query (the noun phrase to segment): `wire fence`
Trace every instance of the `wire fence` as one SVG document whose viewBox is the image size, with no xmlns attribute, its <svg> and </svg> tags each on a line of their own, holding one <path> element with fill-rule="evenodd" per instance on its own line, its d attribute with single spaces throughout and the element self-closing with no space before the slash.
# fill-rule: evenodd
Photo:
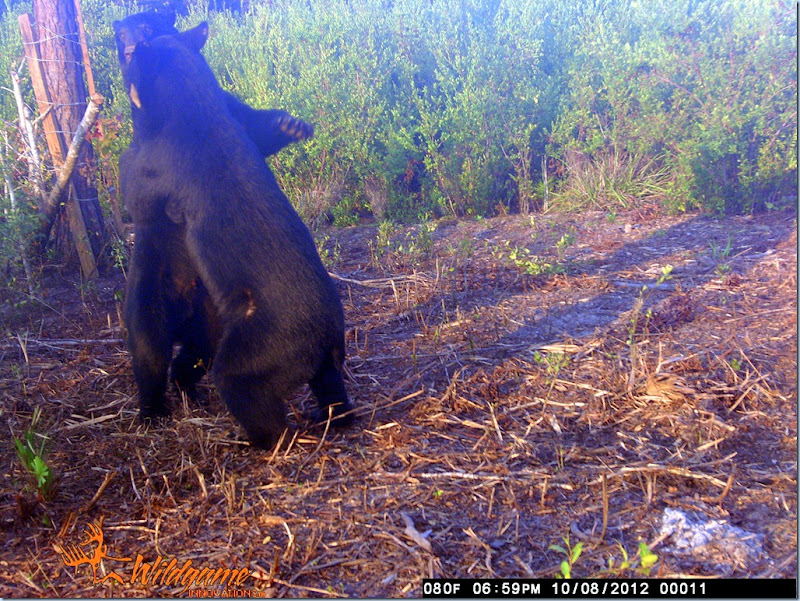
<svg viewBox="0 0 800 601">
<path fill-rule="evenodd" d="M 17 85 L 13 91 L 17 100 L 19 131 L 17 159 L 27 164 L 29 177 L 35 184 L 34 190 L 44 184 L 52 189 L 39 191 L 34 197 L 39 197 L 39 211 L 47 218 L 38 229 L 47 238 L 50 234 L 52 225 L 59 216 L 65 216 L 69 223 L 69 230 L 81 263 L 81 270 L 87 278 L 97 274 L 96 258 L 101 254 L 105 229 L 96 179 L 96 169 L 88 164 L 94 161 L 81 147 L 102 103 L 102 97 L 95 93 L 78 0 L 70 0 L 75 2 L 75 25 L 65 23 L 67 31 L 55 31 L 52 27 L 52 15 L 46 15 L 51 27 L 33 19 L 32 14 L 23 14 L 18 18 L 24 53 L 36 102 L 36 109 L 27 104 Z M 43 161 L 35 147 L 43 137 L 46 141 L 50 159 Z M 24 166 L 17 182 L 21 190 L 27 188 Z M 21 64 L 11 77 L 16 81 L 23 68 Z M 2 153 L 10 152 L 12 148 L 2 148 Z M 63 23 L 58 22 L 54 27 L 59 28 Z"/>
</svg>

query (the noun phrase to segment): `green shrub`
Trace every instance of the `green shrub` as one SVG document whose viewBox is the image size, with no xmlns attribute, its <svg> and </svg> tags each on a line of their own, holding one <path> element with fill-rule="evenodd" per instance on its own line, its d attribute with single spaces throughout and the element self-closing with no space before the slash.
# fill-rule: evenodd
<svg viewBox="0 0 800 601">
<path fill-rule="evenodd" d="M 593 207 L 609 212 L 656 200 L 675 210 L 698 208 L 721 212 L 750 212 L 777 205 L 783 197 L 797 192 L 796 17 L 792 7 L 773 0 L 699 0 L 575 3 L 558 0 L 363 0 L 273 0 L 253 4 L 247 13 L 210 12 L 199 3 L 176 24 L 182 29 L 208 19 L 212 36 L 203 52 L 224 87 L 256 108 L 281 108 L 316 125 L 314 139 L 292 144 L 268 160 L 281 187 L 307 222 L 349 224 L 369 210 L 380 220 L 417 221 L 424 215 L 476 215 L 541 209 L 545 197 L 566 210 Z M 95 81 L 105 99 L 104 116 L 119 119 L 110 136 L 96 138 L 102 198 L 113 199 L 118 156 L 131 140 L 129 105 L 117 66 L 111 22 L 135 10 L 97 0 L 84 0 L 83 7 Z M 14 3 L 0 19 L 0 87 L 7 87 L 8 69 L 23 56 L 15 16 L 27 6 Z M 9 124 L 17 118 L 12 96 L 0 93 L 0 116 Z M 542 171 L 549 157 L 552 172 L 545 183 Z M 29 84 L 25 96 L 33 104 Z"/>
<path fill-rule="evenodd" d="M 735 213 L 760 209 L 769 201 L 796 189 L 796 110 L 797 96 L 795 12 L 767 0 L 684 2 L 613 3 L 581 20 L 582 40 L 571 61 L 568 109 L 560 115 L 553 132 L 551 150 L 565 160 L 570 175 L 561 187 L 563 194 L 572 195 L 588 180 L 604 179 L 608 196 L 599 203 L 608 206 L 621 197 L 645 198 L 649 189 L 678 211 L 696 206 L 713 211 Z M 620 164 L 633 176 L 616 178 Z M 621 160 L 608 164 L 609 155 Z"/>
</svg>

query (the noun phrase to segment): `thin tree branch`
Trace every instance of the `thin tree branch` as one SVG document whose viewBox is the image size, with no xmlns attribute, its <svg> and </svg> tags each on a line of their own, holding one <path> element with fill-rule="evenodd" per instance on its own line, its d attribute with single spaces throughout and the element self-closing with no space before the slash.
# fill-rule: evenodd
<svg viewBox="0 0 800 601">
<path fill-rule="evenodd" d="M 54 187 L 50 192 L 43 210 L 49 221 L 54 217 L 60 196 L 65 188 L 74 169 L 85 135 L 95 122 L 104 101 L 102 95 L 95 93 L 90 100 L 83 117 L 75 133 Z"/>
</svg>

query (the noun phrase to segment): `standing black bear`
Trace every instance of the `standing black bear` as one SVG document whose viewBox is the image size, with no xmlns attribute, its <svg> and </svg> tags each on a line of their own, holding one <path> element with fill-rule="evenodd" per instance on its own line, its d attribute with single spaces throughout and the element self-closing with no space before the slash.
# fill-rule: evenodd
<svg viewBox="0 0 800 601">
<path fill-rule="evenodd" d="M 227 108 L 223 93 L 199 51 L 208 35 L 207 23 L 186 32 L 137 44 L 128 72 L 130 98 L 140 111 L 137 140 L 120 161 L 125 164 L 122 191 L 127 202 L 149 214 L 168 213 L 174 225 L 182 228 L 187 252 L 220 315 L 221 335 L 212 368 L 217 390 L 256 446 L 268 448 L 278 440 L 286 425 L 283 399 L 298 385 L 307 381 L 319 401 L 318 417 L 325 418 L 330 407 L 338 426 L 351 421 L 350 406 L 340 371 L 344 356 L 344 318 L 340 298 L 318 255 L 310 233 L 280 189 L 257 148 Z M 147 294 L 139 296 L 141 316 L 162 310 L 148 305 Z M 162 407 L 142 405 L 142 412 L 159 413 Z"/>
<path fill-rule="evenodd" d="M 313 126 L 281 110 L 256 110 L 243 103 L 227 92 L 223 92 L 225 104 L 233 117 L 240 122 L 263 156 L 268 156 L 276 153 L 290 143 L 313 137 Z M 127 17 L 113 23 L 119 63 L 126 89 L 128 85 L 128 67 L 136 44 L 140 42 L 148 42 L 158 36 L 178 34 L 178 30 L 174 26 L 175 16 L 174 12 L 145 11 Z M 136 120 L 136 109 L 133 107 L 134 121 Z"/>
<path fill-rule="evenodd" d="M 129 276 L 125 316 L 129 334 L 127 342 L 133 358 L 133 370 L 139 391 L 143 417 L 148 418 L 169 413 L 164 398 L 173 343 L 181 343 L 181 350 L 171 363 L 172 381 L 192 398 L 196 398 L 195 386 L 206 372 L 220 334 L 217 312 L 197 272 L 189 261 L 183 238 L 183 226 L 170 219 L 168 199 L 163 198 L 158 202 L 140 207 L 126 198 L 128 209 L 134 220 L 137 240 Z M 281 110 L 255 110 L 223 91 L 226 107 L 243 126 L 264 157 L 273 154 L 291 142 L 312 137 L 314 127 Z M 119 62 L 126 88 L 128 84 L 128 68 L 136 43 L 150 40 L 157 36 L 177 34 L 174 13 L 148 11 L 129 16 L 113 23 Z M 132 105 L 134 125 L 134 147 L 138 142 L 141 116 L 138 108 Z M 121 161 L 121 177 L 129 180 L 125 162 Z"/>
</svg>

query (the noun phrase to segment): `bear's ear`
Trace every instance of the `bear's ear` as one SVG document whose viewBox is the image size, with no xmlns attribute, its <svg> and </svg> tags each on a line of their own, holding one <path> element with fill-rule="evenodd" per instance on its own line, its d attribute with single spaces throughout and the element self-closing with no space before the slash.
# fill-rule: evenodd
<svg viewBox="0 0 800 601">
<path fill-rule="evenodd" d="M 121 21 L 117 20 L 115 20 L 112 24 L 113 29 L 115 33 L 118 33 L 121 25 Z"/>
<path fill-rule="evenodd" d="M 208 37 L 209 31 L 208 23 L 204 21 L 195 27 L 186 31 L 179 33 L 178 36 L 183 44 L 192 49 L 199 52 L 206 42 Z"/>
</svg>

